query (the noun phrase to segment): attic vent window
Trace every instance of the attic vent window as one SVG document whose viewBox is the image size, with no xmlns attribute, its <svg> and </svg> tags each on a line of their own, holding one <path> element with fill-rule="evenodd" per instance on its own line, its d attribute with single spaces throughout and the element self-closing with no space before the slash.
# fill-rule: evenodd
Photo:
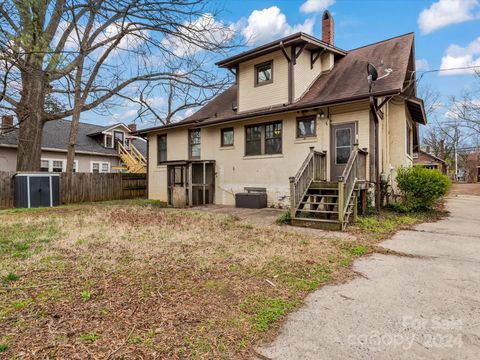
<svg viewBox="0 0 480 360">
<path fill-rule="evenodd" d="M 259 86 L 269 84 L 273 82 L 273 61 L 267 61 L 269 62 L 262 63 L 255 66 L 255 86 Z"/>
</svg>

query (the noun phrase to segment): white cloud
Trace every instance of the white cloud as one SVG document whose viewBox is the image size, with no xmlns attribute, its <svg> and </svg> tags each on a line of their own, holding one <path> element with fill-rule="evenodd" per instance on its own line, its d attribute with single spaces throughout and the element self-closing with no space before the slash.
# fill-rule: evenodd
<svg viewBox="0 0 480 360">
<path fill-rule="evenodd" d="M 441 63 L 441 69 L 448 69 L 464 67 L 480 66 L 480 37 L 479 37 L 473 41 L 465 47 L 460 46 L 455 44 L 450 45 L 447 49 L 445 54 L 442 58 Z M 446 71 L 440 72 L 440 75 L 469 75 L 474 73 L 474 69 L 460 69 L 458 70 Z"/>
<path fill-rule="evenodd" d="M 202 50 L 202 47 L 195 44 L 202 44 L 203 47 L 209 48 L 224 44 L 229 41 L 234 37 L 235 33 L 234 24 L 226 24 L 221 21 L 217 21 L 212 14 L 207 13 L 192 21 L 184 23 L 185 27 L 181 31 L 186 38 L 191 37 L 193 41 L 187 41 L 183 40 L 178 37 L 166 37 L 163 42 L 164 46 L 173 48 L 173 53 L 177 56 L 181 57 L 187 55 L 192 55 Z"/>
<path fill-rule="evenodd" d="M 425 59 L 420 59 L 416 60 L 416 70 L 419 71 L 426 71 L 430 69 L 428 61 Z"/>
<path fill-rule="evenodd" d="M 308 13 L 319 12 L 324 10 L 331 6 L 335 3 L 335 0 L 307 0 L 301 5 L 300 10 L 304 13 Z"/>
<path fill-rule="evenodd" d="M 427 34 L 451 24 L 455 24 L 478 18 L 479 14 L 474 12 L 478 10 L 479 0 L 439 0 L 421 12 L 418 19 L 418 25 L 423 34 Z"/>
<path fill-rule="evenodd" d="M 291 25 L 287 22 L 285 14 L 283 14 L 277 6 L 271 6 L 273 7 L 253 11 L 248 18 L 246 26 L 243 28 L 242 33 L 246 39 L 247 43 L 251 45 L 264 43 L 298 32 L 304 32 L 309 34 L 313 34 L 313 27 L 315 23 L 315 18 L 306 19 L 304 23 L 302 24 Z"/>
</svg>

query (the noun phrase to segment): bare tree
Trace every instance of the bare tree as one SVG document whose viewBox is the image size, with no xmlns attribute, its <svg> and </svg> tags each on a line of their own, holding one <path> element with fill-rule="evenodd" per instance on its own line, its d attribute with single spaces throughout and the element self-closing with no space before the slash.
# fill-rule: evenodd
<svg viewBox="0 0 480 360">
<path fill-rule="evenodd" d="M 459 98 L 454 96 L 451 98 L 450 107 L 451 116 L 457 118 L 462 126 L 468 132 L 476 134 L 477 138 L 480 136 L 480 71 L 476 69 L 475 75 L 477 82 L 476 87 L 468 90 L 465 90 Z"/>
<path fill-rule="evenodd" d="M 428 120 L 440 106 L 440 93 L 432 88 L 429 83 L 419 83 L 417 90 L 419 96 L 424 102 L 425 112 Z"/>
<path fill-rule="evenodd" d="M 234 33 L 232 29 L 215 19 L 216 13 L 209 8 L 205 0 L 37 0 L 26 1 L 4 0 L 0 6 L 0 109 L 16 112 L 19 125 L 19 139 L 17 157 L 17 170 L 39 170 L 43 124 L 49 121 L 72 116 L 72 130 L 70 134 L 70 151 L 75 148 L 76 129 L 81 113 L 90 110 L 108 109 L 122 98 L 118 95 L 128 96 L 138 90 L 139 86 L 156 82 L 200 89 L 207 87 L 218 87 L 219 82 L 203 63 L 197 62 L 190 56 L 203 50 L 219 52 L 233 46 Z M 49 96 L 59 100 L 65 109 L 60 111 L 46 108 L 45 100 Z M 184 59 L 183 68 L 172 70 L 170 64 L 175 63 L 174 59 Z M 73 165 L 73 158 L 69 157 L 69 170 Z"/>
</svg>

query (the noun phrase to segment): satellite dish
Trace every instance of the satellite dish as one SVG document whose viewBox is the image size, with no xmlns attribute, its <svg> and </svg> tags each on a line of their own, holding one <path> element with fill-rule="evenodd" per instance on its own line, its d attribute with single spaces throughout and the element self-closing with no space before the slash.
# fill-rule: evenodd
<svg viewBox="0 0 480 360">
<path fill-rule="evenodd" d="M 368 77 L 370 81 L 376 81 L 378 78 L 378 73 L 375 67 L 375 66 L 370 63 L 368 63 L 367 68 Z"/>
</svg>

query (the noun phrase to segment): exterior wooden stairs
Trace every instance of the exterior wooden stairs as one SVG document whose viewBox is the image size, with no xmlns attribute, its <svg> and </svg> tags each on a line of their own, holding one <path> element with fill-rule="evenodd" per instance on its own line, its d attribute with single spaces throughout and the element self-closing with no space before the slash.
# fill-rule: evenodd
<svg viewBox="0 0 480 360">
<path fill-rule="evenodd" d="M 293 225 L 316 228 L 327 230 L 344 230 L 349 223 L 356 220 L 357 214 L 358 193 L 366 184 L 366 158 L 367 152 L 355 146 L 352 151 L 343 173 L 336 182 L 326 181 L 326 153 L 314 151 L 312 147 L 308 156 L 296 176 L 290 179 L 291 216 Z"/>
<path fill-rule="evenodd" d="M 113 169 L 127 172 L 128 173 L 146 173 L 147 166 L 147 162 L 145 158 L 137 148 L 131 143 L 128 150 L 121 143 L 117 143 L 117 150 L 123 164 L 123 166 L 113 167 Z"/>
</svg>

